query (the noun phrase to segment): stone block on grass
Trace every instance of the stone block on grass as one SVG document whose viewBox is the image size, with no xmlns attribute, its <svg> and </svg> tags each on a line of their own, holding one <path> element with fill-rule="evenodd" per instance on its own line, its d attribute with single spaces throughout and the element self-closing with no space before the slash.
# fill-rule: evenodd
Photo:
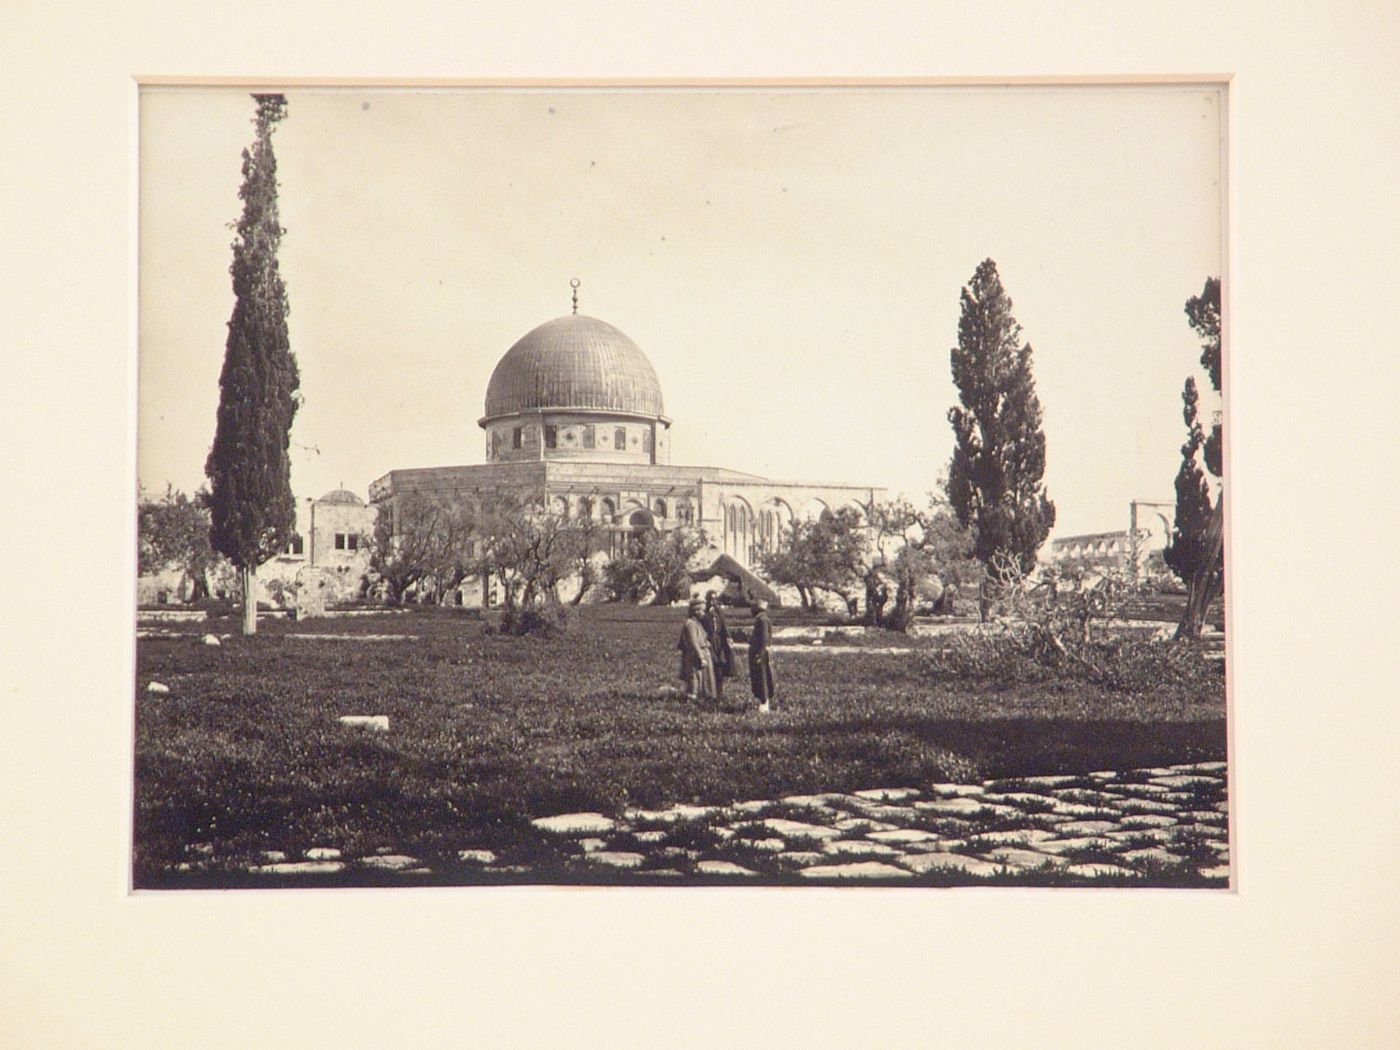
<svg viewBox="0 0 1400 1050">
<path fill-rule="evenodd" d="M 891 846 L 876 842 L 861 840 L 840 839 L 825 842 L 823 846 L 823 851 L 828 854 L 837 855 L 852 854 L 890 857 L 899 855 L 901 851 Z"/>
<path fill-rule="evenodd" d="M 802 869 L 800 875 L 805 878 L 843 879 L 879 879 L 907 878 L 912 876 L 911 871 L 878 861 L 864 861 L 854 863 L 830 865 L 816 865 Z"/>
<path fill-rule="evenodd" d="M 170 693 L 170 687 L 160 682 L 152 681 L 147 685 L 147 692 L 151 694 L 163 695 Z"/>
<path fill-rule="evenodd" d="M 761 822 L 769 830 L 784 838 L 803 837 L 824 841 L 841 838 L 842 833 L 833 828 L 780 818 L 768 818 Z"/>
<path fill-rule="evenodd" d="M 695 869 L 698 874 L 707 875 L 736 876 L 752 876 L 757 875 L 754 871 L 732 862 L 719 860 L 704 860 L 696 864 Z"/>
<path fill-rule="evenodd" d="M 616 827 L 616 821 L 597 812 L 582 812 L 538 818 L 531 821 L 532 826 L 543 831 L 561 834 L 595 834 L 613 831 Z"/>
<path fill-rule="evenodd" d="M 298 875 L 333 874 L 341 872 L 345 867 L 345 863 L 338 861 L 305 861 L 301 862 L 286 862 L 267 864 L 255 867 L 252 871 L 259 874 Z"/>
<path fill-rule="evenodd" d="M 899 860 L 900 864 L 916 874 L 925 874 L 932 871 L 942 871 L 959 872 L 980 876 L 994 875 L 1003 868 L 991 862 L 957 853 L 940 852 L 906 855 Z"/>
<path fill-rule="evenodd" d="M 381 715 L 377 716 L 363 715 L 348 715 L 339 717 L 338 721 L 343 725 L 354 728 L 358 728 L 374 732 L 387 732 L 390 727 L 388 716 Z"/>
<path fill-rule="evenodd" d="M 381 870 L 400 871 L 417 866 L 419 862 L 415 857 L 399 854 L 386 854 L 362 858 L 361 863 L 365 866 Z"/>
<path fill-rule="evenodd" d="M 339 849 L 327 847 L 314 847 L 306 851 L 305 856 L 308 860 L 318 861 L 335 860 L 341 859 L 342 854 Z"/>
<path fill-rule="evenodd" d="M 640 867 L 645 859 L 643 854 L 633 852 L 615 851 L 599 851 L 586 854 L 586 859 L 593 863 L 610 867 L 630 869 Z"/>
<path fill-rule="evenodd" d="M 465 862 L 485 865 L 496 863 L 497 857 L 494 851 L 481 849 L 470 849 L 458 851 L 458 860 Z"/>
</svg>

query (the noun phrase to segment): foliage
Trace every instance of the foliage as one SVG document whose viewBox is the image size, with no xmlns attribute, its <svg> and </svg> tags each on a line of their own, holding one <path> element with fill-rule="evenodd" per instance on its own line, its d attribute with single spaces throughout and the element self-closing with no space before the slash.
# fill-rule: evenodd
<svg viewBox="0 0 1400 1050">
<path fill-rule="evenodd" d="M 1021 328 L 1012 314 L 1012 302 L 1005 292 L 994 261 L 987 259 L 978 266 L 968 286 L 962 288 L 958 344 L 951 352 L 952 373 L 963 405 L 949 410 L 948 417 L 955 434 L 955 446 L 946 486 L 947 496 L 960 524 L 974 529 L 976 556 L 985 566 L 999 550 L 1013 554 L 1027 573 L 1035 566 L 1037 554 L 1055 520 L 1055 507 L 1046 495 L 1043 483 L 1046 455 L 1041 409 L 1032 374 L 1032 348 L 1021 340 Z"/>
<path fill-rule="evenodd" d="M 233 871 L 266 849 L 297 851 L 331 845 L 355 857 L 385 846 L 442 864 L 467 847 L 506 850 L 533 841 L 529 818 L 555 813 L 649 807 L 675 801 L 721 804 L 755 798 L 992 777 L 1146 767 L 1223 758 L 1226 743 L 1224 693 L 1218 676 L 1197 694 L 1124 693 L 1072 677 L 1001 684 L 930 671 L 930 654 L 780 655 L 776 673 L 792 705 L 763 733 L 751 721 L 657 699 L 656 686 L 673 678 L 677 610 L 596 604 L 579 607 L 576 633 L 527 643 L 435 607 L 345 620 L 337 632 L 413 636 L 366 645 L 313 639 L 259 647 L 235 636 L 218 649 L 196 643 L 209 624 L 189 625 L 179 637 L 137 641 L 134 835 L 137 885 L 150 885 L 207 843 L 212 868 Z M 388 715 L 391 732 L 367 735 L 338 726 L 337 715 L 358 713 Z M 305 625 L 270 620 L 264 628 L 276 638 L 305 632 Z M 163 698 L 143 691 L 152 678 L 173 685 Z"/>
<path fill-rule="evenodd" d="M 1006 615 L 994 628 L 954 638 L 931 660 L 940 672 L 1007 683 L 1031 683 L 1070 680 L 1084 681 L 1112 692 L 1183 697 L 1196 696 L 1222 686 L 1221 669 L 1207 663 L 1194 648 L 1109 628 L 1109 622 L 1119 619 L 1124 604 L 1136 591 L 1130 575 L 1119 572 L 1085 573 L 1079 570 L 1046 569 L 1034 585 L 1021 574 L 1014 558 L 1001 557 L 992 569 L 1001 587 L 999 610 Z"/>
<path fill-rule="evenodd" d="M 273 128 L 285 115 L 286 97 L 276 94 L 257 95 L 256 142 L 243 152 L 242 216 L 237 223 L 230 270 L 235 300 L 228 331 L 214 441 L 205 468 L 210 481 L 211 545 L 242 572 L 244 593 L 250 595 L 257 567 L 287 547 L 296 521 L 288 451 L 292 422 L 298 407 L 299 372 L 288 341 L 288 300 L 276 257 L 283 230 L 278 217 L 276 163 L 272 145 Z M 256 631 L 255 605 L 248 600 L 243 631 Z"/>
<path fill-rule="evenodd" d="M 209 493 L 202 488 L 191 497 L 168 486 L 160 500 L 141 499 L 138 506 L 138 572 L 142 575 L 154 574 L 169 568 L 178 568 L 191 583 L 191 602 L 210 597 L 209 576 L 219 566 L 220 558 L 210 545 Z"/>
<path fill-rule="evenodd" d="M 1215 423 L 1207 437 L 1198 417 L 1198 394 L 1194 377 L 1187 377 L 1183 394 L 1183 417 L 1189 434 L 1181 449 L 1182 461 L 1175 480 L 1176 506 L 1172 536 L 1164 554 L 1166 563 L 1187 587 L 1187 602 L 1178 631 L 1178 638 L 1198 638 L 1207 608 L 1223 590 L 1223 485 L 1212 504 L 1210 483 L 1198 460 L 1203 460 L 1209 473 L 1219 479 L 1222 474 L 1223 436 L 1221 423 Z M 1217 393 L 1221 392 L 1221 307 L 1219 278 L 1207 278 L 1201 295 L 1188 298 L 1185 308 L 1189 323 L 1202 341 L 1201 363 Z"/>
<path fill-rule="evenodd" d="M 697 553 L 704 548 L 706 542 L 702 531 L 692 527 L 680 527 L 664 531 L 645 530 L 630 537 L 623 552 L 609 561 L 604 568 L 604 584 L 613 600 L 635 602 L 650 596 L 654 605 L 667 605 L 688 597 L 690 578 L 690 564 Z"/>
<path fill-rule="evenodd" d="M 470 508 L 461 501 L 421 493 L 405 493 L 380 506 L 371 541 L 370 570 L 384 582 L 388 605 L 399 605 L 406 590 L 421 582 L 430 582 L 435 592 L 443 596 L 460 584 L 474 566 L 471 544 L 479 525 Z"/>
<path fill-rule="evenodd" d="M 861 575 L 865 590 L 865 623 L 898 631 L 906 631 L 912 621 L 921 583 L 926 582 L 964 582 L 972 565 L 973 543 L 971 534 L 950 512 L 946 503 L 934 495 L 927 510 L 921 510 L 905 499 L 876 503 L 868 508 L 866 522 L 869 550 Z"/>
<path fill-rule="evenodd" d="M 548 511 L 539 504 L 511 494 L 496 499 L 491 510 L 482 517 L 475 569 L 495 577 L 500 582 L 507 619 L 502 627 L 513 633 L 528 633 L 549 623 L 549 619 L 523 615 L 528 611 L 558 608 L 560 604 L 559 584 L 576 570 L 581 557 L 586 556 L 589 532 Z"/>
<path fill-rule="evenodd" d="M 763 574 L 770 582 L 797 588 L 803 608 L 808 609 L 815 607 L 815 592 L 820 591 L 835 595 L 851 606 L 864 572 L 868 544 L 860 514 L 852 508 L 842 508 L 833 513 L 829 512 L 814 521 L 794 520 L 780 548 L 761 554 L 760 564 Z"/>
</svg>

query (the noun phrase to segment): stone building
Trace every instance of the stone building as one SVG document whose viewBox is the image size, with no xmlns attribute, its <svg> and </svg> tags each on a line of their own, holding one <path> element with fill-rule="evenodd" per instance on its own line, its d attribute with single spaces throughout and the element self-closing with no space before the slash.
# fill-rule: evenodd
<svg viewBox="0 0 1400 1050">
<path fill-rule="evenodd" d="M 422 494 L 483 507 L 506 492 L 542 505 L 569 521 L 590 520 L 602 530 L 604 552 L 616 554 L 636 531 L 693 526 L 702 529 L 710 545 L 700 556 L 712 562 L 725 553 L 747 568 L 756 566 L 760 552 L 775 547 L 792 521 L 845 507 L 861 509 L 884 494 L 874 486 L 778 481 L 727 468 L 671 463 L 671 418 L 666 415 L 661 385 L 650 360 L 628 336 L 603 320 L 575 312 L 541 324 L 521 337 L 500 359 L 488 383 L 481 418 L 486 462 L 472 465 L 392 470 L 370 485 L 371 505 L 382 508 L 409 494 Z M 492 600 L 477 584 L 468 586 L 465 602 Z"/>
</svg>

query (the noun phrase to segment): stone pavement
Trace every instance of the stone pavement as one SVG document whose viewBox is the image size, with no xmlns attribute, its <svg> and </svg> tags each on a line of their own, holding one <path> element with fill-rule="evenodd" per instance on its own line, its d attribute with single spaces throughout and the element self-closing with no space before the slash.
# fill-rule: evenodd
<svg viewBox="0 0 1400 1050">
<path fill-rule="evenodd" d="M 1226 887 L 1230 878 L 1225 763 L 1214 762 L 1139 770 L 996 780 L 975 784 L 935 784 L 921 789 L 898 787 L 748 801 L 724 807 L 683 805 L 620 814 L 576 813 L 547 816 L 531 821 L 538 840 L 524 848 L 463 850 L 448 862 L 427 863 L 391 849 L 360 859 L 346 859 L 333 847 L 314 848 L 295 860 L 273 851 L 250 871 L 278 875 L 343 873 L 352 880 L 356 870 L 437 876 L 437 881 L 472 882 L 749 883 L 1107 885 Z"/>
</svg>

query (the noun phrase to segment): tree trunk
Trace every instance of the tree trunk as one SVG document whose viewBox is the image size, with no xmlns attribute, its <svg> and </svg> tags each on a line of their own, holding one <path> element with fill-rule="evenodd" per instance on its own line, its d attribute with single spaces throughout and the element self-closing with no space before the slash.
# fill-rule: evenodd
<svg viewBox="0 0 1400 1050">
<path fill-rule="evenodd" d="M 1192 576 L 1188 584 L 1187 602 L 1174 639 L 1194 641 L 1199 639 L 1209 606 L 1223 591 L 1223 567 L 1221 560 L 1223 545 L 1223 492 L 1218 499 L 1209 522 L 1205 538 L 1208 546 L 1207 569 Z"/>
<path fill-rule="evenodd" d="M 246 636 L 255 634 L 257 629 L 257 602 L 256 579 L 256 565 L 246 565 L 239 568 L 243 599 L 242 633 Z"/>
</svg>

